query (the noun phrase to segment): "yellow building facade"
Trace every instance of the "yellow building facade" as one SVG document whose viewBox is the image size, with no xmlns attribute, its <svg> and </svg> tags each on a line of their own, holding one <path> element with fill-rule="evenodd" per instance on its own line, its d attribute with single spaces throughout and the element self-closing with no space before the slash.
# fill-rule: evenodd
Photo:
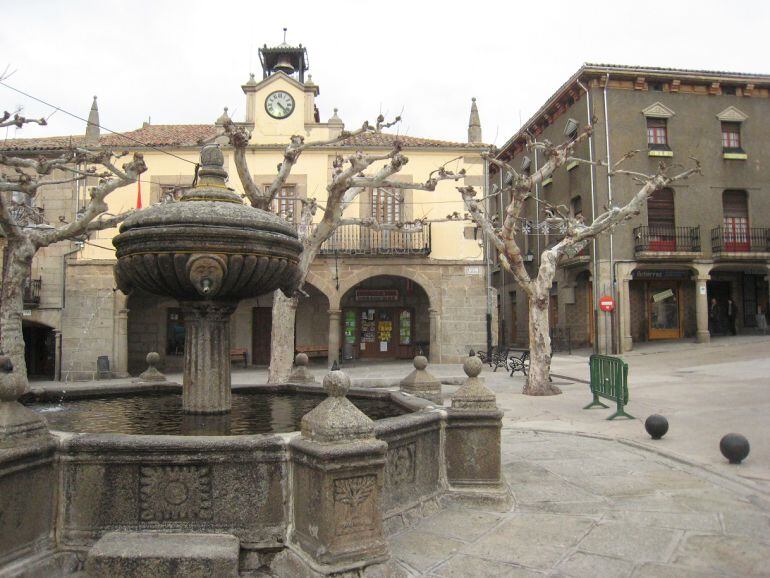
<svg viewBox="0 0 770 578">
<path fill-rule="evenodd" d="M 445 180 L 433 191 L 405 191 L 400 201 L 383 189 L 364 190 L 346 210 L 344 217 L 406 224 L 401 230 L 377 231 L 358 225 L 342 225 L 323 246 L 312 267 L 297 311 L 296 350 L 332 360 L 411 358 L 422 350 L 433 362 L 459 362 L 470 348 L 486 348 L 488 311 L 496 309 L 489 300 L 484 250 L 468 220 L 410 225 L 415 219 L 437 220 L 465 210 L 455 182 Z M 41 270 L 62 281 L 47 304 L 43 296 L 24 313 L 27 324 L 49 329 L 51 334 L 28 347 L 53 348 L 55 378 L 88 379 L 98 375 L 97 358 L 107 356 L 112 375 L 136 374 L 145 368 L 144 358 L 149 351 L 160 352 L 166 372 L 181 369 L 184 335 L 181 313 L 175 301 L 137 292 L 127 297 L 115 289 L 111 271 L 115 261 L 111 240 L 118 232 L 115 228 L 96 233 L 84 244 L 61 248 L 49 263 L 41 253 L 31 275 L 42 276 Z M 252 133 L 247 155 L 251 176 L 260 187 L 272 183 L 291 135 L 302 135 L 307 142 L 328 140 L 361 125 L 342 122 L 336 111 L 323 123 L 315 101 L 320 89 L 307 74 L 306 49 L 283 45 L 260 50 L 264 78 L 251 77 L 242 87 L 246 103 L 244 119 L 233 119 Z M 466 170 L 465 182 L 481 188 L 485 180 L 478 114 L 474 104 L 467 144 L 370 132 L 329 145 L 312 146 L 303 152 L 272 208 L 290 221 L 298 221 L 301 199 L 313 197 L 324 207 L 334 159 L 361 150 L 370 154 L 387 153 L 399 142 L 410 162 L 393 179 L 421 183 L 442 164 L 452 171 Z M 123 135 L 99 135 L 99 144 L 121 150 L 141 150 L 148 167 L 139 186 L 116 190 L 109 198 L 109 213 L 116 214 L 136 208 L 140 194 L 143 207 L 158 202 L 172 202 L 179 189 L 191 185 L 201 145 L 213 142 L 222 145 L 231 188 L 243 193 L 223 126 L 228 109 L 214 123 L 206 125 L 150 125 Z M 269 361 L 272 295 L 242 301 L 231 320 L 233 361 L 265 366 Z M 55 138 L 8 141 L 15 154 L 56 150 Z M 59 196 L 71 196 L 70 210 L 83 205 L 86 192 L 75 187 Z M 43 206 L 47 220 L 55 223 L 56 216 Z"/>
</svg>

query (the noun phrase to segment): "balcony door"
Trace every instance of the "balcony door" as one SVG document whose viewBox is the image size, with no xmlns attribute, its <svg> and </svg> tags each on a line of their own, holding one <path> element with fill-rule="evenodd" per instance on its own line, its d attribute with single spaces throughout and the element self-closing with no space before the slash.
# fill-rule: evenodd
<svg viewBox="0 0 770 578">
<path fill-rule="evenodd" d="M 723 194 L 723 226 L 724 230 L 723 237 L 725 251 L 732 252 L 742 252 L 750 250 L 747 198 L 746 192 L 741 190 L 726 190 Z"/>
<path fill-rule="evenodd" d="M 653 251 L 668 252 L 676 251 L 675 220 L 675 210 L 673 189 L 666 188 L 655 192 L 647 199 L 648 223 L 650 234 L 649 250 Z"/>
<path fill-rule="evenodd" d="M 402 221 L 402 204 L 398 191 L 382 188 L 374 188 L 371 193 L 371 220 L 382 225 L 391 225 Z M 370 234 L 370 246 L 375 249 L 387 251 L 398 248 L 398 241 L 403 241 L 403 235 L 398 235 L 396 231 L 371 229 Z"/>
</svg>

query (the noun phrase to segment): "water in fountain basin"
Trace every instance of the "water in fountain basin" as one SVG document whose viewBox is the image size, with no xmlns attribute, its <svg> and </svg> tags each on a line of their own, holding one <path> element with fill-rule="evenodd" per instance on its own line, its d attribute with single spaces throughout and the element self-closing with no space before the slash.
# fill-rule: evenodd
<svg viewBox="0 0 770 578">
<path fill-rule="evenodd" d="M 326 395 L 250 392 L 233 392 L 232 413 L 222 415 L 189 415 L 182 411 L 181 395 L 174 393 L 151 394 L 117 397 L 113 396 L 66 401 L 62 405 L 65 411 L 57 411 L 58 403 L 28 403 L 31 409 L 44 413 L 51 429 L 65 431 L 92 433 L 116 433 L 154 435 L 242 435 L 268 433 L 285 433 L 299 430 L 302 417 L 324 399 Z M 350 400 L 373 420 L 405 414 L 404 410 L 388 401 L 354 397 Z"/>
</svg>

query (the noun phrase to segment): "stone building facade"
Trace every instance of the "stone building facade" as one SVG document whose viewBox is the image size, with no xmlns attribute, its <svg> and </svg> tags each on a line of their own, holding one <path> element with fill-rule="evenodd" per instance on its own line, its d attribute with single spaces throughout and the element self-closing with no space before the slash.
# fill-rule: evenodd
<svg viewBox="0 0 770 578">
<path fill-rule="evenodd" d="M 660 162 L 685 166 L 695 157 L 701 163 L 702 173 L 653 195 L 639 215 L 596 240 L 578 255 L 563 261 L 552 290 L 551 321 L 557 341 L 570 337 L 573 346 L 595 344 L 600 352 L 624 352 L 640 341 L 693 338 L 706 343 L 712 335 L 754 331 L 758 315 L 767 314 L 770 253 L 770 173 L 768 150 L 770 126 L 770 76 L 765 75 L 586 64 L 578 70 L 502 148 L 498 156 L 519 168 L 527 156 L 531 171 L 544 163 L 543 154 L 525 150 L 526 133 L 558 143 L 564 141 L 568 118 L 584 126 L 592 116 L 596 120 L 592 138 L 578 146 L 575 155 L 588 160 L 617 160 L 630 151 L 640 151 L 622 165 L 626 169 L 652 175 Z M 581 214 L 589 222 L 608 207 L 626 204 L 639 186 L 625 176 L 607 177 L 607 170 L 573 161 L 532 192 L 537 198 L 566 207 L 574 215 Z M 527 309 L 524 295 L 506 272 L 498 269 L 493 276 L 500 296 L 498 302 L 500 341 L 525 343 L 527 339 Z M 535 272 L 541 250 L 559 239 L 558 231 L 543 231 L 543 212 L 535 211 L 535 200 L 527 207 L 532 233 L 521 238 L 522 244 L 532 254 L 530 265 Z M 600 312 L 597 301 L 603 296 L 613 296 L 617 306 L 613 313 Z M 499 183 L 503 175 L 490 173 L 490 181 Z"/>
<path fill-rule="evenodd" d="M 331 360 L 410 358 L 421 350 L 435 362 L 459 362 L 470 348 L 483 348 L 487 342 L 487 272 L 481 244 L 469 234 L 469 222 L 456 221 L 404 227 L 401 231 L 374 231 L 355 225 L 343 226 L 327 241 L 312 267 L 297 314 L 296 349 Z M 165 371 L 181 370 L 184 334 L 178 303 L 137 291 L 128 297 L 115 289 L 113 277 L 114 254 L 111 241 L 118 229 L 95 233 L 86 243 L 52 248 L 35 259 L 44 270 L 58 271 L 56 280 L 43 279 L 41 294 L 61 297 L 55 302 L 41 299 L 40 306 L 31 310 L 29 320 L 49 330 L 55 343 L 56 370 L 49 376 L 67 380 L 90 379 L 98 375 L 97 358 L 108 357 L 112 375 L 136 375 L 144 369 L 146 352 L 159 351 Z M 270 184 L 291 135 L 300 134 L 308 141 L 326 140 L 340 134 L 346 126 L 335 110 L 327 122 L 321 122 L 316 100 L 321 90 L 307 73 L 307 53 L 303 47 L 262 48 L 263 79 L 250 78 L 242 87 L 247 102 L 243 123 L 253 134 L 246 156 L 256 184 Z M 397 141 L 410 162 L 396 179 L 409 182 L 423 182 L 434 169 L 452 160 L 451 170 L 467 172 L 466 183 L 481 187 L 486 182 L 477 106 L 473 101 L 466 144 L 382 133 L 361 134 L 332 145 L 312 146 L 304 152 L 274 204 L 274 210 L 291 221 L 298 217 L 301 199 L 314 196 L 322 206 L 335 157 L 360 150 L 373 154 L 389 152 Z M 98 145 L 143 152 L 148 169 L 138 188 L 118 189 L 107 199 L 112 214 L 159 202 L 172 202 L 180 189 L 190 185 L 201 145 L 216 141 L 223 149 L 230 188 L 242 192 L 223 127 L 228 109 L 212 125 L 150 125 L 123 135 L 96 135 Z M 435 191 L 406 191 L 399 203 L 388 191 L 367 190 L 346 210 L 345 217 L 374 218 L 381 222 L 405 222 L 465 211 L 455 182 L 442 182 Z M 242 302 L 230 322 L 234 364 L 243 359 L 248 366 L 268 364 L 272 295 Z M 17 140 L 7 141 L 3 148 L 15 154 L 52 154 L 71 143 L 82 144 L 86 136 Z M 62 195 L 72 205 L 64 217 L 72 219 L 83 202 L 83 191 L 64 191 Z M 46 208 L 45 218 L 54 223 L 57 218 Z"/>
</svg>

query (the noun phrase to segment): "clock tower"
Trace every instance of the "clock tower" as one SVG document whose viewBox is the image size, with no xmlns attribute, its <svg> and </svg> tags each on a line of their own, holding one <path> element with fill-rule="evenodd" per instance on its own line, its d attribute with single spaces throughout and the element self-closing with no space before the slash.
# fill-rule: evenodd
<svg viewBox="0 0 770 578">
<path fill-rule="evenodd" d="M 309 63 L 307 49 L 301 45 L 293 46 L 286 43 L 284 30 L 284 42 L 277 46 L 269 47 L 265 45 L 259 49 L 259 58 L 263 75 L 262 80 L 258 82 L 252 74 L 248 82 L 241 87 L 247 97 L 246 123 L 252 125 L 252 141 L 256 144 L 285 142 L 292 134 L 308 134 L 326 126 L 320 123 L 318 111 L 315 105 L 315 98 L 320 93 L 319 88 L 308 73 Z"/>
</svg>

